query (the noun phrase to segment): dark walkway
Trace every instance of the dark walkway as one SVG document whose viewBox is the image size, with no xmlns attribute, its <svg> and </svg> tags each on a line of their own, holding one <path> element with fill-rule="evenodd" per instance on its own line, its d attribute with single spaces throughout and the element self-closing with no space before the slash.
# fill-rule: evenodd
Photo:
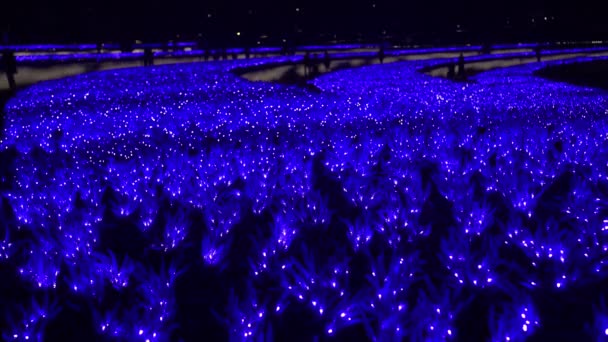
<svg viewBox="0 0 608 342">
<path fill-rule="evenodd" d="M 608 60 L 600 60 L 598 61 L 586 62 L 552 66 L 539 70 L 536 75 L 556 81 L 566 82 L 571 83 L 576 85 L 594 87 L 608 90 Z"/>
</svg>

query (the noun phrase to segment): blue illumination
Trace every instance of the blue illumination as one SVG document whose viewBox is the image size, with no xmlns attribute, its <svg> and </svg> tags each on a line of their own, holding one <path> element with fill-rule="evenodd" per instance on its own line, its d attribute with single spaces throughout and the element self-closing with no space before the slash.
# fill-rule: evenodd
<svg viewBox="0 0 608 342">
<path fill-rule="evenodd" d="M 103 71 L 37 84 L 18 93 L 7 105 L 2 149 L 18 151 L 3 195 L 15 216 L 0 243 L 0 263 L 16 264 L 20 281 L 43 294 L 64 290 L 87 301 L 97 334 L 122 340 L 167 341 L 184 318 L 176 313 L 187 305 L 203 305 L 201 311 L 212 313 L 227 336 L 250 341 L 268 334 L 292 308 L 311 314 L 301 320 L 314 320 L 319 334 L 336 337 L 357 325 L 375 340 L 451 340 L 466 334 L 458 318 L 476 296 L 496 292 L 511 299 L 490 304 L 483 322 L 495 341 L 518 341 L 533 335 L 544 322 L 534 297 L 543 291 L 557 296 L 581 284 L 606 279 L 608 153 L 607 92 L 533 77 L 533 71 L 556 62 L 535 63 L 484 72 L 465 84 L 428 76 L 418 70 L 446 63 L 446 58 L 376 65 L 327 73 L 310 82 L 322 92 L 286 85 L 247 81 L 230 72 L 235 69 L 300 59 L 278 57 Z M 64 303 L 32 302 L 19 311 L 4 339 L 39 338 Z M 198 269 L 208 288 L 194 282 L 206 294 L 179 305 L 178 283 Z M 138 293 L 128 304 L 101 305 L 109 290 L 122 294 Z M 15 235 L 32 231 L 32 243 L 23 247 Z M 606 321 L 596 322 L 598 336 L 605 333 Z M 118 239 L 107 238 L 112 229 L 119 231 Z"/>
</svg>

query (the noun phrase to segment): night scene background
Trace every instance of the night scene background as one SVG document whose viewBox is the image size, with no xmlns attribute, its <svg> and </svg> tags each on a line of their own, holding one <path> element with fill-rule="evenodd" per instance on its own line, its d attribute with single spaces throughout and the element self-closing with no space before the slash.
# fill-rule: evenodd
<svg viewBox="0 0 608 342">
<path fill-rule="evenodd" d="M 590 0 L 572 1 L 557 1 L 523 0 L 492 2 L 478 0 L 452 1 L 437 0 L 429 1 L 285 1 L 200 1 L 182 0 L 169 2 L 163 1 L 52 1 L 29 0 L 3 2 L 0 30 L 9 32 L 20 42 L 86 42 L 134 39 L 157 41 L 172 39 L 177 35 L 189 39 L 200 36 L 216 44 L 243 44 L 264 35 L 274 44 L 282 38 L 301 39 L 303 43 L 323 43 L 332 38 L 353 40 L 360 39 L 375 43 L 382 34 L 401 40 L 422 43 L 469 43 L 486 39 L 492 42 L 515 42 L 537 40 L 577 40 L 604 39 L 607 32 L 602 2 Z M 233 37 L 239 31 L 243 33 L 242 42 Z"/>
<path fill-rule="evenodd" d="M 602 3 L 595 1 L 285 1 L 24 1 L 0 3 L 0 340 L 13 341 L 608 341 L 608 25 Z"/>
</svg>

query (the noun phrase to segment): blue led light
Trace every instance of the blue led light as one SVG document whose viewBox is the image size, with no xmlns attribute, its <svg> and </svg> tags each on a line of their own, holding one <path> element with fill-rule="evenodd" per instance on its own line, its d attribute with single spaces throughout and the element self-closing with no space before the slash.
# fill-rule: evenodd
<svg viewBox="0 0 608 342">
<path fill-rule="evenodd" d="M 63 290 L 88 301 L 97 334 L 124 340 L 158 341 L 170 339 L 176 325 L 185 322 L 179 310 L 198 303 L 217 318 L 217 326 L 234 339 L 252 340 L 266 334 L 295 308 L 315 324 L 318 335 L 337 336 L 357 325 L 375 340 L 448 340 L 462 337 L 466 328 L 459 318 L 476 297 L 497 292 L 511 300 L 492 302 L 483 321 L 493 340 L 522 340 L 538 331 L 544 320 L 535 297 L 542 290 L 557 296 L 585 283 L 606 278 L 608 153 L 607 92 L 534 77 L 534 71 L 557 62 L 536 63 L 483 72 L 466 84 L 428 76 L 419 71 L 451 61 L 444 58 L 376 65 L 327 73 L 309 82 L 321 92 L 293 86 L 247 81 L 232 73 L 235 69 L 301 60 L 297 56 L 158 66 L 91 73 L 35 85 L 18 93 L 7 105 L 2 149 L 17 151 L 3 196 L 15 216 L 0 243 L 0 263 L 16 264 L 20 281 L 45 294 Z M 27 305 L 4 336 L 5 340 L 41 336 L 63 303 L 35 303 Z M 180 302 L 180 279 L 189 277 L 196 269 L 206 281 L 222 284 L 189 303 Z M 102 302 L 109 293 L 138 294 L 127 304 Z M 23 246 L 17 235 L 31 231 L 31 244 Z M 604 334 L 606 321 L 597 321 L 597 334 Z M 109 238 L 113 229 L 120 232 L 117 239 Z M 121 241 L 136 241 L 122 247 Z"/>
</svg>

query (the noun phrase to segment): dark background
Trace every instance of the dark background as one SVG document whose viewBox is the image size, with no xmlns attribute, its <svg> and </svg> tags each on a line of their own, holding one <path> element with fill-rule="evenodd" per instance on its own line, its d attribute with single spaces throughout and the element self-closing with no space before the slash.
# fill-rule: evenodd
<svg viewBox="0 0 608 342">
<path fill-rule="evenodd" d="M 0 10 L 0 32 L 8 32 L 12 43 L 39 42 L 79 42 L 131 40 L 158 41 L 173 39 L 201 39 L 213 44 L 239 45 L 250 44 L 275 44 L 285 39 L 292 42 L 305 43 L 327 42 L 335 39 L 345 41 L 376 41 L 384 39 L 405 43 L 430 43 L 493 42 L 575 40 L 597 40 L 608 39 L 608 14 L 603 9 L 600 1 L 584 0 L 570 1 L 510 0 L 488 1 L 475 0 L 455 1 L 434 0 L 404 1 L 371 0 L 355 1 L 293 1 L 246 1 L 242 0 L 202 1 L 180 0 L 108 0 L 104 1 L 50 0 L 2 0 Z"/>
</svg>

